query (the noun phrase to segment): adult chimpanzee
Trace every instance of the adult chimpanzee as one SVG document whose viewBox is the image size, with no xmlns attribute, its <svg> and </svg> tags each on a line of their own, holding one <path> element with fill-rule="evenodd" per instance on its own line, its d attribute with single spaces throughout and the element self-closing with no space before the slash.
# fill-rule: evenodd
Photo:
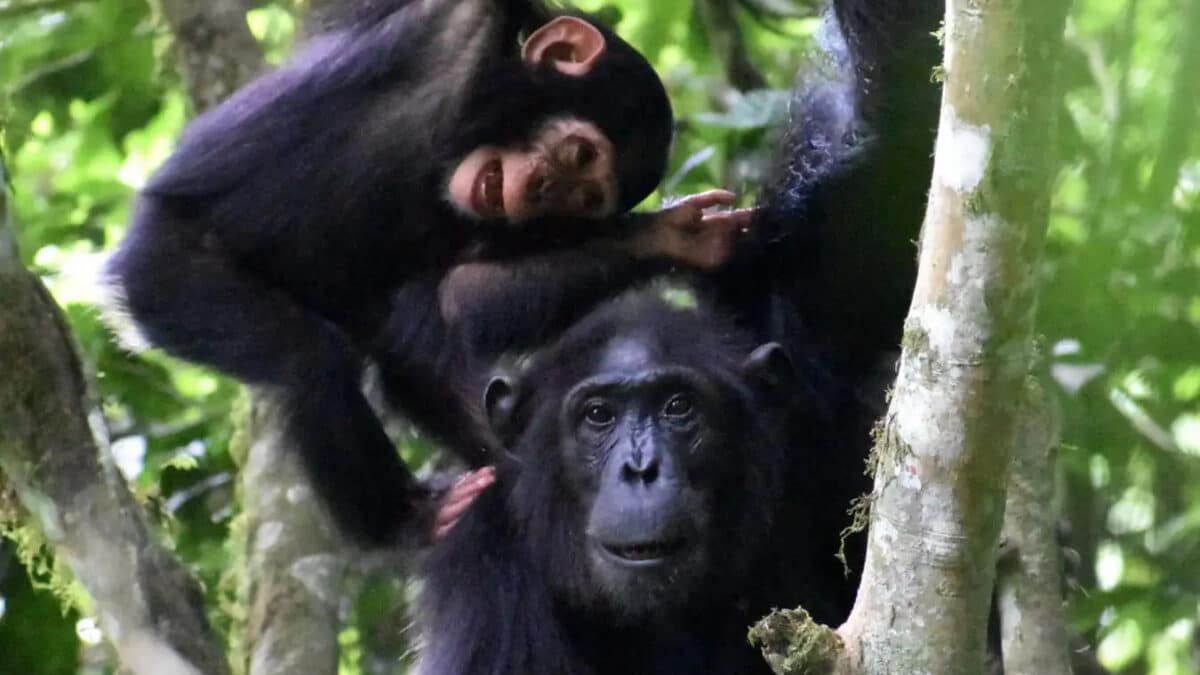
<svg viewBox="0 0 1200 675">
<path fill-rule="evenodd" d="M 139 194 L 129 235 L 107 269 L 119 303 L 145 342 L 280 393 L 289 407 L 289 431 L 318 490 L 344 528 L 369 543 L 391 543 L 406 523 L 427 532 L 436 498 L 401 463 L 358 386 L 363 355 L 375 356 L 403 413 L 475 464 L 490 440 L 458 393 L 460 382 L 471 381 L 470 353 L 462 352 L 441 319 L 436 290 L 445 270 L 462 259 L 594 242 L 590 250 L 610 264 L 606 277 L 612 285 L 659 268 L 646 260 L 668 255 L 705 267 L 724 257 L 733 221 L 699 215 L 702 206 L 728 202 L 728 193 L 704 194 L 658 218 L 617 217 L 651 192 L 663 173 L 673 120 L 663 87 L 646 61 L 611 31 L 576 16 L 553 16 L 533 0 L 391 0 L 365 3 L 335 30 L 317 38 L 284 67 L 265 75 L 189 125 L 172 155 Z M 536 315 L 511 315 L 509 321 L 537 321 Z"/>
<path fill-rule="evenodd" d="M 835 624 L 847 616 L 856 584 L 835 558 L 850 499 L 868 489 L 862 470 L 882 389 L 879 364 L 896 352 L 914 273 L 913 250 L 929 178 L 938 89 L 929 80 L 938 52 L 932 36 L 940 6 L 926 0 L 833 0 L 846 50 L 835 48 L 830 82 L 812 74 L 799 86 L 779 178 L 768 185 L 745 247 L 717 278 L 678 278 L 629 293 L 583 317 L 556 342 L 518 366 L 516 378 L 493 380 L 484 398 L 490 421 L 514 456 L 500 466 L 498 479 L 431 553 L 421 615 L 427 637 L 422 672 L 427 675 L 674 674 L 726 675 L 770 672 L 746 642 L 746 627 L 775 606 L 805 605 L 818 620 Z M 530 284 L 539 272 L 558 268 L 551 260 L 478 265 L 450 276 L 443 298 L 470 322 L 478 315 L 471 302 L 494 303 L 515 279 Z M 858 542 L 851 542 L 850 568 L 860 566 Z M 485 331 L 467 326 L 467 333 L 486 341 Z"/>
<path fill-rule="evenodd" d="M 773 583 L 786 579 L 774 566 L 798 560 L 770 545 L 778 503 L 784 497 L 790 394 L 799 388 L 782 347 L 771 343 L 755 348 L 752 335 L 729 324 L 705 302 L 672 304 L 669 289 L 656 287 L 623 297 L 583 319 L 514 382 L 497 379 L 487 389 L 488 410 L 498 431 L 510 442 L 520 465 L 502 464 L 496 485 L 484 493 L 431 555 L 423 612 L 427 634 L 421 672 L 435 675 L 602 673 L 752 673 L 761 670 L 743 640 L 748 624 L 787 591 Z M 788 570 L 802 579 L 803 568 Z"/>
</svg>

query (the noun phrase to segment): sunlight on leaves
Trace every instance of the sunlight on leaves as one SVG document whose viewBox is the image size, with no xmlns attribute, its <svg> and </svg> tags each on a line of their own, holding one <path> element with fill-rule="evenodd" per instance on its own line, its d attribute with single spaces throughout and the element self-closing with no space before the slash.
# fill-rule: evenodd
<svg viewBox="0 0 1200 675">
<path fill-rule="evenodd" d="M 1145 639 L 1141 626 L 1135 621 L 1130 619 L 1120 619 L 1102 640 L 1097 650 L 1098 658 L 1105 667 L 1114 670 L 1119 670 L 1124 668 L 1140 655 Z"/>
<path fill-rule="evenodd" d="M 1095 572 L 1099 588 L 1105 591 L 1115 589 L 1122 577 L 1125 565 L 1124 556 L 1119 544 L 1111 541 L 1106 541 L 1099 546 L 1096 557 Z"/>
</svg>

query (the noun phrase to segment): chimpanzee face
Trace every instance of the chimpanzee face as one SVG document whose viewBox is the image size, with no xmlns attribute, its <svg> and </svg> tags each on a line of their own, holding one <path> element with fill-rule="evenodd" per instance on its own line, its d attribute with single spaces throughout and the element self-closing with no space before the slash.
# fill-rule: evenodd
<svg viewBox="0 0 1200 675">
<path fill-rule="evenodd" d="M 612 143 L 591 123 L 573 118 L 563 118 L 551 122 L 540 129 L 532 142 L 522 147 L 508 148 L 485 146 L 472 151 L 451 174 L 448 191 L 451 203 L 467 216 L 479 219 L 504 219 L 515 222 L 545 215 L 570 215 L 600 218 L 613 212 L 617 201 L 617 185 L 614 170 Z"/>
<path fill-rule="evenodd" d="M 795 391 L 792 363 L 780 345 L 770 342 L 744 354 L 745 341 L 718 333 L 704 317 L 649 302 L 646 309 L 614 303 L 592 322 L 582 324 L 517 381 L 498 376 L 488 385 L 483 401 L 490 422 L 524 464 L 511 488 L 510 504 L 532 547 L 553 573 L 550 583 L 572 605 L 606 609 L 618 618 L 669 617 L 688 610 L 699 599 L 723 592 L 713 581 L 740 575 L 765 534 L 772 513 L 781 452 L 769 430 L 791 409 L 791 392 Z M 652 319 L 652 331 L 634 319 Z"/>
<path fill-rule="evenodd" d="M 559 416 L 565 473 L 584 510 L 583 545 L 596 590 L 625 611 L 635 613 L 668 611 L 698 587 L 711 568 L 716 539 L 712 520 L 717 483 L 736 479 L 738 453 L 729 451 L 722 442 L 723 393 L 700 369 L 660 360 L 640 341 L 630 339 L 611 343 L 594 374 L 575 385 L 563 399 Z"/>
<path fill-rule="evenodd" d="M 544 215 L 569 215 L 601 218 L 614 212 L 618 202 L 613 143 L 593 123 L 569 115 L 551 120 L 537 129 L 532 138 L 514 146 L 483 145 L 469 152 L 451 171 L 447 185 L 447 195 L 452 205 L 466 216 L 483 220 L 500 219 L 516 222 Z M 573 79 L 586 76 L 606 50 L 606 38 L 595 26 L 577 17 L 557 17 L 529 35 L 522 46 L 521 60 L 529 68 L 548 68 Z"/>
</svg>

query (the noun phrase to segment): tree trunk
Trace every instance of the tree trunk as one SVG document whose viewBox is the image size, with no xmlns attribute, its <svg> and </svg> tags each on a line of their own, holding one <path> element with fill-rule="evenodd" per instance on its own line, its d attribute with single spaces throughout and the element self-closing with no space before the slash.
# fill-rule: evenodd
<svg viewBox="0 0 1200 675">
<path fill-rule="evenodd" d="M 890 405 L 878 435 L 867 556 L 862 582 L 852 614 L 835 636 L 799 616 L 791 629 L 802 637 L 767 653 L 779 672 L 978 674 L 983 669 L 987 619 L 995 576 L 996 548 L 1004 516 L 1006 482 L 1030 360 L 1037 291 L 1036 267 L 1041 252 L 1054 169 L 1052 131 L 1056 103 L 1054 75 L 1068 4 L 1065 0 L 949 0 L 944 31 L 944 88 L 930 200 L 923 228 L 917 281 L 904 332 L 900 369 Z"/>
<path fill-rule="evenodd" d="M 238 637 L 245 642 L 238 655 L 239 671 L 255 675 L 302 673 L 313 675 L 337 673 L 339 614 L 347 563 L 336 530 L 313 493 L 295 453 L 291 451 L 282 435 L 280 410 L 266 395 L 258 395 L 249 416 L 247 436 L 251 441 L 241 468 L 241 502 L 243 511 L 239 531 L 245 534 L 239 578 L 239 602 L 246 603 L 247 617 Z"/>
<path fill-rule="evenodd" d="M 864 673 L 975 673 L 982 669 L 987 616 L 993 584 L 996 546 L 1004 515 L 1005 485 L 1030 358 L 1037 292 L 1036 266 L 1041 252 L 1054 166 L 1051 150 L 1055 103 L 1054 76 L 1067 5 L 1064 0 L 949 0 L 945 25 L 944 90 L 930 200 L 922 235 L 917 282 L 905 329 L 899 378 L 877 447 L 876 478 L 866 565 L 854 611 L 841 631 L 852 660 Z"/>
<path fill-rule="evenodd" d="M 187 570 L 153 539 L 140 510 L 111 461 L 103 419 L 92 403 L 71 336 L 59 309 L 39 279 L 22 267 L 6 216 L 6 193 L 0 188 L 0 337 L 0 362 L 5 369 L 0 381 L 0 468 L 59 559 L 69 567 L 96 604 L 105 633 L 112 642 L 124 667 L 137 675 L 219 675 L 228 672 L 221 648 L 207 621 L 200 589 Z M 0 164 L 0 186 L 7 184 Z"/>
<path fill-rule="evenodd" d="M 260 47 L 250 32 L 245 16 L 247 11 L 260 3 L 249 0 L 208 0 L 204 3 L 190 0 L 161 0 L 162 11 L 175 37 L 175 50 L 194 110 L 201 112 L 217 104 L 263 69 L 264 63 Z"/>
</svg>

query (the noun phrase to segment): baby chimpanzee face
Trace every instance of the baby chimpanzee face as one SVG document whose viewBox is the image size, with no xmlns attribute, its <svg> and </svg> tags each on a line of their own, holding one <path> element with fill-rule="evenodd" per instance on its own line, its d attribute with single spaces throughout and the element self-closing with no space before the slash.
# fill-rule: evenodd
<svg viewBox="0 0 1200 675">
<path fill-rule="evenodd" d="M 590 217 L 603 217 L 614 212 L 617 201 L 617 182 L 614 174 L 613 145 L 592 123 L 569 117 L 554 120 L 540 129 L 531 143 L 515 148 L 484 146 L 476 149 L 464 158 L 450 176 L 448 187 L 448 199 L 462 213 L 478 219 L 504 219 L 515 222 L 545 215 L 570 215 Z"/>
<path fill-rule="evenodd" d="M 467 152 L 449 174 L 446 189 L 448 200 L 459 212 L 471 218 L 517 222 L 547 215 L 602 217 L 612 214 L 619 204 L 617 172 L 614 143 L 596 124 L 575 113 L 562 113 L 539 125 L 531 136 L 514 143 L 507 141 L 481 145 Z M 569 81 L 583 82 L 608 50 L 608 41 L 603 32 L 589 22 L 574 16 L 558 16 L 530 34 L 521 46 L 521 63 L 531 71 L 552 72 Z M 508 91 L 505 96 L 523 96 Z M 483 109 L 476 114 L 492 112 Z"/>
</svg>

